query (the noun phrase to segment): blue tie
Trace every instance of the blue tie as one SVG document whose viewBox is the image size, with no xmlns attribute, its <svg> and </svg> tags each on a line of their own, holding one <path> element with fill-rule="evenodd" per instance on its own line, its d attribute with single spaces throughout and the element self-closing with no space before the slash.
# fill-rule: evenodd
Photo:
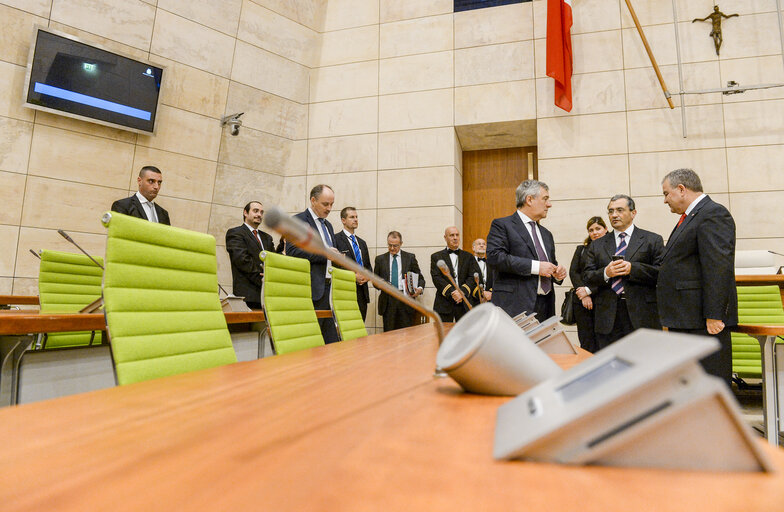
<svg viewBox="0 0 784 512">
<path fill-rule="evenodd" d="M 355 259 L 358 265 L 363 266 L 363 262 L 361 252 L 357 243 L 354 235 L 352 234 L 350 237 L 353 249 L 355 255 Z"/>
<path fill-rule="evenodd" d="M 616 294 L 621 295 L 624 290 L 623 281 L 623 277 L 614 277 L 611 283 L 611 287 Z M 627 245 L 624 238 L 628 235 L 624 232 L 617 234 L 621 240 L 617 248 L 615 255 L 625 256 Z"/>
<path fill-rule="evenodd" d="M 318 218 L 319 222 L 320 222 L 324 239 L 329 247 L 334 247 L 334 245 L 325 224 L 326 220 L 322 218 Z"/>
<path fill-rule="evenodd" d="M 391 269 L 391 276 L 390 282 L 395 288 L 399 288 L 398 275 L 398 270 L 397 255 L 394 254 Z"/>
</svg>

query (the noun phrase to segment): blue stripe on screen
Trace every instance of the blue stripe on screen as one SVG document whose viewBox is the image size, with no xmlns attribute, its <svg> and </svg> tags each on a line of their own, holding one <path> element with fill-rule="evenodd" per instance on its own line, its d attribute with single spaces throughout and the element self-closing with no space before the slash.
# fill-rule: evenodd
<svg viewBox="0 0 784 512">
<path fill-rule="evenodd" d="M 35 81 L 34 92 L 47 95 L 78 103 L 129 116 L 149 121 L 152 117 L 150 112 L 86 95 L 40 83 Z"/>
</svg>

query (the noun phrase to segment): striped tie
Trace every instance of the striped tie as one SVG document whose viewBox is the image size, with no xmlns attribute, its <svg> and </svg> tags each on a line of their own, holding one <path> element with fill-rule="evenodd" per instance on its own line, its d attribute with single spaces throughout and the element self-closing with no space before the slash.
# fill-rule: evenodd
<svg viewBox="0 0 784 512">
<path fill-rule="evenodd" d="M 623 277 L 614 277 L 611 283 L 611 287 L 617 295 L 621 295 L 624 290 L 623 281 Z M 616 256 L 625 256 L 627 245 L 624 238 L 628 235 L 624 232 L 619 233 L 620 243 L 615 253 Z"/>
</svg>

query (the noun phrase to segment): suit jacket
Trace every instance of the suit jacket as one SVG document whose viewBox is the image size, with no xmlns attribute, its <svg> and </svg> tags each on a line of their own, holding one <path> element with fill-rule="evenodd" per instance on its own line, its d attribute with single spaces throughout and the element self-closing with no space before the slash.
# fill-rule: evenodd
<svg viewBox="0 0 784 512">
<path fill-rule="evenodd" d="M 635 226 L 626 248 L 625 260 L 631 263 L 631 271 L 624 281 L 624 293 L 629 316 L 634 329 L 642 328 L 661 329 L 656 302 L 656 284 L 664 249 L 662 236 Z M 586 265 L 582 276 L 584 285 L 591 288 L 594 306 L 594 318 L 595 332 L 608 335 L 612 330 L 615 320 L 618 298 L 611 286 L 613 278 L 605 282 L 604 270 L 611 260 L 616 251 L 615 232 L 609 232 L 601 238 L 593 241 L 586 249 Z"/>
<path fill-rule="evenodd" d="M 470 300 L 472 296 L 476 297 L 477 287 L 474 278 L 474 273 L 479 273 L 481 283 L 481 273 L 478 264 L 472 254 L 460 249 L 458 255 L 458 267 L 456 275 L 446 248 L 432 254 L 430 271 L 436 291 L 433 308 L 437 313 L 450 314 L 456 304 L 450 295 L 454 290 L 450 282 L 437 267 L 438 260 L 443 260 L 466 298 Z M 459 304 L 459 308 L 464 308 L 464 304 Z"/>
<path fill-rule="evenodd" d="M 317 301 L 323 297 L 326 286 L 326 276 L 327 260 L 324 256 L 312 254 L 299 248 L 290 242 L 286 240 L 285 251 L 285 255 L 307 259 L 310 263 L 312 300 Z M 318 237 L 322 239 L 319 230 L 308 209 L 293 216 L 308 224 Z M 331 223 L 327 220 L 325 223 L 328 233 L 334 242 L 335 236 Z"/>
<path fill-rule="evenodd" d="M 492 220 L 487 240 L 487 262 L 496 270 L 493 285 L 492 303 L 500 307 L 510 315 L 514 316 L 524 311 L 532 313 L 536 301 L 539 275 L 531 275 L 532 261 L 539 260 L 529 229 L 524 225 L 517 212 L 509 216 Z M 539 228 L 548 260 L 557 265 L 553 235 L 540 224 Z M 551 293 L 549 299 L 554 309 L 555 294 Z M 563 282 L 552 279 L 554 285 Z"/>
<path fill-rule="evenodd" d="M 401 272 L 404 277 L 407 272 L 416 272 L 419 276 L 419 286 L 425 288 L 425 280 L 414 254 L 401 250 L 399 253 L 401 261 Z M 374 272 L 386 281 L 390 282 L 390 253 L 386 252 L 376 257 L 374 267 Z M 383 315 L 386 310 L 389 303 L 389 295 L 382 291 L 379 296 L 378 301 L 378 314 Z"/>
<path fill-rule="evenodd" d="M 355 260 L 354 251 L 350 240 L 342 230 L 335 234 L 335 243 L 336 247 L 343 255 L 352 260 Z M 359 247 L 362 258 L 363 267 L 372 272 L 372 267 L 370 261 L 370 256 L 366 242 L 355 234 L 355 238 Z M 361 285 L 357 284 L 357 293 L 358 301 L 364 301 L 364 303 L 369 303 L 369 286 L 367 282 Z"/>
<path fill-rule="evenodd" d="M 143 219 L 148 221 L 145 211 L 135 194 L 129 197 L 115 201 L 112 205 L 111 210 L 123 214 Z M 170 219 L 167 211 L 155 202 L 153 203 L 159 223 L 167 225 L 170 225 Z"/>
<path fill-rule="evenodd" d="M 665 248 L 657 283 L 657 301 L 661 324 L 667 327 L 682 329 L 705 329 L 707 319 L 721 319 L 726 326 L 735 326 L 738 322 L 737 294 L 734 271 L 735 247 L 735 222 L 725 207 L 705 197 L 694 208 L 679 227 L 674 229 Z"/>
<path fill-rule="evenodd" d="M 261 274 L 263 266 L 259 255 L 261 251 L 274 251 L 273 237 L 262 231 L 257 231 L 262 242 L 261 246 L 248 228 L 244 224 L 228 230 L 226 234 L 226 249 L 230 257 L 234 295 L 245 297 L 246 301 L 253 302 L 261 302 Z"/>
</svg>

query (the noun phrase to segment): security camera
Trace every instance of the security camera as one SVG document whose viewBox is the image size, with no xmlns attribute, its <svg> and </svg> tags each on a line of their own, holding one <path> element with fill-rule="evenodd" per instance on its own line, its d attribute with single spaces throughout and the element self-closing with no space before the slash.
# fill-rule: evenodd
<svg viewBox="0 0 784 512">
<path fill-rule="evenodd" d="M 243 112 L 237 113 L 226 116 L 221 119 L 221 126 L 229 125 L 231 130 L 231 135 L 236 137 L 239 133 L 242 122 L 239 118 L 245 113 Z"/>
</svg>

